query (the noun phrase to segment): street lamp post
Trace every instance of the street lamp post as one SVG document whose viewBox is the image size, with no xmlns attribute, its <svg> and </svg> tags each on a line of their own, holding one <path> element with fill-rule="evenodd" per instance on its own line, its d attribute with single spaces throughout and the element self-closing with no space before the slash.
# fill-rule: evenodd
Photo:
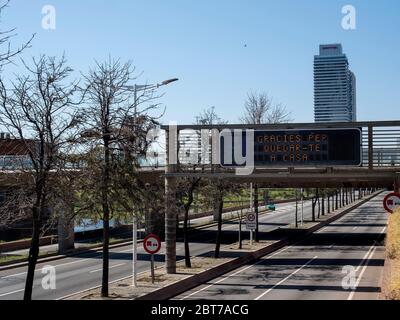
<svg viewBox="0 0 400 320">
<path fill-rule="evenodd" d="M 128 90 L 132 90 L 134 94 L 134 116 L 136 119 L 137 113 L 137 104 L 138 106 L 137 92 L 141 91 L 157 89 L 162 86 L 164 86 L 179 80 L 178 78 L 173 78 L 171 79 L 165 80 L 161 82 L 156 84 L 142 85 L 136 85 L 138 84 L 124 86 L 123 88 L 127 89 Z"/>
<path fill-rule="evenodd" d="M 134 123 L 136 123 L 138 101 L 137 94 L 138 91 L 152 90 L 176 81 L 178 81 L 177 77 L 172 79 L 165 80 L 160 83 L 156 84 L 144 85 L 139 85 L 135 84 L 135 85 L 124 86 L 123 88 L 128 90 L 132 90 L 134 94 Z M 132 230 L 133 234 L 132 246 L 133 244 L 132 255 L 133 255 L 132 260 L 133 275 L 132 284 L 133 287 L 137 287 L 137 218 L 133 212 L 133 226 Z"/>
</svg>

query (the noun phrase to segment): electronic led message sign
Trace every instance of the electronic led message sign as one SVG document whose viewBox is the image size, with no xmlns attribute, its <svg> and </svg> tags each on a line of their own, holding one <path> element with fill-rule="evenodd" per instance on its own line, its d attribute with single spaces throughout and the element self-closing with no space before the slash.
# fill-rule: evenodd
<svg viewBox="0 0 400 320">
<path fill-rule="evenodd" d="M 254 166 L 332 166 L 361 166 L 362 160 L 362 154 L 361 150 L 362 144 L 362 134 L 361 129 L 329 129 L 270 131 L 258 130 L 254 130 L 252 134 L 245 130 L 241 130 L 242 135 L 232 133 L 230 136 L 226 133 L 220 137 L 220 154 L 221 166 L 228 167 L 244 166 L 245 164 L 235 158 L 235 148 L 240 148 L 242 157 L 247 157 L 248 148 L 247 144 L 253 140 L 254 145 L 253 152 L 253 160 Z M 249 137 L 254 133 L 254 138 L 249 140 Z"/>
</svg>

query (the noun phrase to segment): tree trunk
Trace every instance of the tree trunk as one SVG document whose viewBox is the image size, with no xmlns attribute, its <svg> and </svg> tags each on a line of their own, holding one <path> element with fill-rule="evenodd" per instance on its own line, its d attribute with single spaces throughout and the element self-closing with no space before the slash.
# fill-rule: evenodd
<svg viewBox="0 0 400 320">
<path fill-rule="evenodd" d="M 238 237 L 239 249 L 242 249 L 242 213 L 239 220 L 239 233 Z"/>
<path fill-rule="evenodd" d="M 344 197 L 344 191 L 342 187 L 341 192 L 341 207 L 344 207 L 345 206 Z"/>
<path fill-rule="evenodd" d="M 222 218 L 223 204 L 223 200 L 222 196 L 219 196 L 217 201 L 218 205 L 218 226 L 216 240 L 215 254 L 214 257 L 219 259 L 221 241 L 222 231 Z"/>
<path fill-rule="evenodd" d="M 194 201 L 194 194 L 195 188 L 199 180 L 191 185 L 188 191 L 188 198 L 187 202 L 184 206 L 184 219 L 183 232 L 184 240 L 185 260 L 185 265 L 187 268 L 191 268 L 190 253 L 188 234 L 188 228 L 189 212 L 192 205 Z"/>
<path fill-rule="evenodd" d="M 331 211 L 331 195 L 332 194 L 328 193 L 327 198 L 327 211 L 328 209 L 327 213 L 329 214 Z"/>
<path fill-rule="evenodd" d="M 339 206 L 338 199 L 338 192 L 336 189 L 335 194 L 335 210 L 338 210 Z"/>
<path fill-rule="evenodd" d="M 258 186 L 256 183 L 254 186 L 254 207 L 256 219 L 255 239 L 256 242 L 259 242 L 259 228 L 258 224 L 259 208 L 258 190 Z"/>
<path fill-rule="evenodd" d="M 295 190 L 295 227 L 298 228 L 298 198 L 297 187 Z"/>
<path fill-rule="evenodd" d="M 185 212 L 183 228 L 184 245 L 185 255 L 185 265 L 187 268 L 191 268 L 190 252 L 188 236 L 188 226 L 189 210 L 190 206 L 188 207 L 185 206 Z"/>
<path fill-rule="evenodd" d="M 63 254 L 69 250 L 74 249 L 74 219 L 73 219 L 74 207 L 72 204 L 69 208 L 59 208 L 60 212 L 59 211 L 58 230 L 58 253 Z"/>
<path fill-rule="evenodd" d="M 312 200 L 312 221 L 315 222 L 315 209 L 317 201 L 316 197 L 315 196 Z"/>
<path fill-rule="evenodd" d="M 323 217 L 325 214 L 325 195 L 323 195 L 321 200 L 322 202 L 322 210 L 321 208 L 322 212 Z"/>
<path fill-rule="evenodd" d="M 110 211 L 108 199 L 109 184 L 110 166 L 110 157 L 109 142 L 106 138 L 104 141 L 104 160 L 105 162 L 103 170 L 102 189 L 102 198 L 103 220 L 103 263 L 102 278 L 102 282 L 101 297 L 108 297 L 109 293 L 108 287 L 109 281 L 109 227 Z"/>
<path fill-rule="evenodd" d="M 28 263 L 28 268 L 26 280 L 25 285 L 24 296 L 24 300 L 27 301 L 32 300 L 32 294 L 35 270 L 38 258 L 39 252 L 40 225 L 40 220 L 39 207 L 35 205 L 32 210 L 33 216 L 33 222 L 32 235 L 31 244 L 29 252 Z"/>
<path fill-rule="evenodd" d="M 109 273 L 109 213 L 107 208 L 107 213 L 104 213 L 103 222 L 103 266 L 102 281 L 102 285 L 101 296 L 104 297 L 108 297 L 108 293 Z"/>
<path fill-rule="evenodd" d="M 320 218 L 321 207 L 320 203 L 319 190 L 317 187 L 316 192 L 316 196 L 318 204 L 318 218 Z"/>
</svg>

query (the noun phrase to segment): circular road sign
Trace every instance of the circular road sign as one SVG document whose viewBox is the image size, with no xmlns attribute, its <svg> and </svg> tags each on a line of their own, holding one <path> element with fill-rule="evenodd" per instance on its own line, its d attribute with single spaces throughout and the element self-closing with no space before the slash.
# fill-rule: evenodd
<svg viewBox="0 0 400 320">
<path fill-rule="evenodd" d="M 384 198 L 383 203 L 385 210 L 389 212 L 389 213 L 393 213 L 397 208 L 400 208 L 400 194 L 398 193 L 390 193 Z"/>
<path fill-rule="evenodd" d="M 143 242 L 144 249 L 147 253 L 151 254 L 155 254 L 156 253 L 160 250 L 161 246 L 161 241 L 159 237 L 153 234 L 148 234 L 150 235 L 146 236 Z"/>
<path fill-rule="evenodd" d="M 247 216 L 247 221 L 251 222 L 255 221 L 256 216 L 255 215 L 254 213 L 249 213 Z"/>
</svg>

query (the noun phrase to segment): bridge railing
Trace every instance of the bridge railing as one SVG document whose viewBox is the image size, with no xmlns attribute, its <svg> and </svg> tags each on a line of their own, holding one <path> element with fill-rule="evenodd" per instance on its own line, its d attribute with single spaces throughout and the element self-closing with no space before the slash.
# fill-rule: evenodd
<svg viewBox="0 0 400 320">
<path fill-rule="evenodd" d="M 212 148 L 211 143 L 212 130 L 237 129 L 272 130 L 299 130 L 322 129 L 343 129 L 356 128 L 361 129 L 362 133 L 361 146 L 362 162 L 361 167 L 365 167 L 370 169 L 385 168 L 393 168 L 397 171 L 400 167 L 400 120 L 394 121 L 376 121 L 354 122 L 320 123 L 299 123 L 277 124 L 251 125 L 236 124 L 220 125 L 179 125 L 176 127 L 178 134 L 178 150 L 177 154 L 178 164 L 183 166 L 195 164 L 210 165 L 212 157 L 211 152 Z M 159 154 L 160 159 L 159 163 L 165 163 L 165 154 Z M 204 146 L 204 135 L 209 137 L 207 146 Z M 160 127 L 167 132 L 170 128 L 167 126 Z M 207 150 L 206 155 L 204 150 Z"/>
<path fill-rule="evenodd" d="M 390 127 L 372 126 L 369 128 L 363 128 L 363 166 L 382 167 L 394 167 L 400 165 L 400 127 Z M 372 152 L 369 148 L 372 143 Z"/>
<path fill-rule="evenodd" d="M 211 165 L 212 156 L 211 152 L 212 148 L 212 130 L 237 129 L 272 130 L 299 130 L 322 129 L 337 129 L 358 128 L 362 130 L 361 148 L 362 160 L 362 166 L 370 169 L 385 168 L 392 168 L 395 170 L 400 170 L 400 121 L 394 121 L 345 122 L 335 123 L 312 123 L 249 125 L 238 124 L 218 125 L 180 125 L 176 127 L 178 132 L 178 146 L 177 156 L 178 164 L 185 166 L 196 164 L 208 166 Z M 140 160 L 140 166 L 150 168 L 161 168 L 166 166 L 166 152 L 153 152 Z M 24 157 L 18 156 L 0 155 L 0 170 L 15 170 L 23 161 L 28 162 L 24 164 L 29 166 L 28 160 Z M 167 126 L 160 127 L 167 132 L 170 128 Z M 207 145 L 204 145 L 204 141 L 207 141 Z M 209 139 L 204 139 L 205 135 Z"/>
</svg>

